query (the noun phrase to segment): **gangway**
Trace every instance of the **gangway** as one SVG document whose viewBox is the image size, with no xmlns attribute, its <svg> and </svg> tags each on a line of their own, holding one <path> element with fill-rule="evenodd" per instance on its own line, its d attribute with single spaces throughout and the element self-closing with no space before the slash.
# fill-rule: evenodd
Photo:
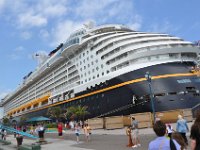
<svg viewBox="0 0 200 150">
<path fill-rule="evenodd" d="M 36 139 L 38 139 L 38 137 L 28 133 L 21 131 L 15 129 L 4 125 L 0 124 L 0 129 L 5 129 L 7 131 L 18 134 L 31 138 Z"/>
</svg>

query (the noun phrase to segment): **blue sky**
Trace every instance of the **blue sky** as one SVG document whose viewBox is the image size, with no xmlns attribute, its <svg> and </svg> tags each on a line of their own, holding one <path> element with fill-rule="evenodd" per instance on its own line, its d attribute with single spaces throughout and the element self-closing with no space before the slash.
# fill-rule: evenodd
<svg viewBox="0 0 200 150">
<path fill-rule="evenodd" d="M 162 32 L 177 36 L 190 41 L 195 41 L 200 39 L 200 0 L 0 0 L 0 68 L 1 72 L 0 77 L 0 98 L 4 97 L 5 94 L 13 90 L 21 83 L 24 76 L 35 69 L 37 62 L 32 57 L 33 54 L 41 51 L 47 53 L 56 48 L 61 43 L 65 41 L 71 32 L 81 27 L 85 23 L 89 21 L 94 21 L 96 25 L 116 23 L 124 24 L 136 30 L 154 32 Z"/>
</svg>

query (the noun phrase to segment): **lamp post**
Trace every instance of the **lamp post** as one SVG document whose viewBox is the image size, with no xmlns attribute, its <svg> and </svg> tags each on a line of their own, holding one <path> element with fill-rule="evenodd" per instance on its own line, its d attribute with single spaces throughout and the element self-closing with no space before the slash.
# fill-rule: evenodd
<svg viewBox="0 0 200 150">
<path fill-rule="evenodd" d="M 151 80 L 152 78 L 149 72 L 146 72 L 145 77 L 148 82 L 150 95 L 151 102 L 151 106 L 153 115 L 153 122 L 154 124 L 156 119 L 155 112 L 154 99 L 153 95 L 152 90 Z"/>
</svg>

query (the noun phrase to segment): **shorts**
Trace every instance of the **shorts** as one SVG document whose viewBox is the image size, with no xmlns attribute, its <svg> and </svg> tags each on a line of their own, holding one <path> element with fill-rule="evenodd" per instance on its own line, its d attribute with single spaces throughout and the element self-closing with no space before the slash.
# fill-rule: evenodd
<svg viewBox="0 0 200 150">
<path fill-rule="evenodd" d="M 137 138 L 139 134 L 139 130 L 138 129 L 134 129 L 132 132 L 132 136 L 133 138 Z"/>
<path fill-rule="evenodd" d="M 62 132 L 58 132 L 60 133 L 57 135 L 62 136 Z"/>
<path fill-rule="evenodd" d="M 79 133 L 75 133 L 77 137 L 78 136 L 81 135 Z"/>
</svg>

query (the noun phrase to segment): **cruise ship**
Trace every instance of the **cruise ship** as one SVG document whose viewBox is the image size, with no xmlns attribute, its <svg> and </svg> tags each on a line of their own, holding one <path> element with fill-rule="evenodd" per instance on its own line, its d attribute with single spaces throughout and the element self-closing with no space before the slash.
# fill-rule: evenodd
<svg viewBox="0 0 200 150">
<path fill-rule="evenodd" d="M 199 104 L 200 100 L 200 83 L 198 61 L 198 57 L 200 52 L 200 48 L 194 45 L 193 43 L 171 35 L 163 33 L 157 33 L 141 32 L 132 30 L 124 25 L 112 24 L 97 26 L 91 24 L 87 24 L 81 29 L 74 32 L 68 37 L 64 43 L 60 44 L 57 48 L 50 52 L 48 56 L 41 56 L 42 54 L 35 54 L 35 57 L 42 57 L 42 60 L 35 70 L 27 74 L 20 85 L 16 90 L 7 95 L 2 102 L 4 109 L 4 116 L 11 116 L 15 118 L 19 118 L 23 116 L 29 117 L 46 115 L 47 109 L 51 107 L 59 106 L 63 109 L 76 105 L 87 106 L 90 113 L 86 118 L 120 115 L 125 115 L 133 113 L 148 112 L 152 111 L 150 94 L 153 95 L 153 100 L 156 111 L 164 111 L 177 109 L 192 108 Z M 151 81 L 145 78 L 147 71 L 151 76 Z M 149 91 L 149 85 L 151 82 L 152 94 Z"/>
</svg>

